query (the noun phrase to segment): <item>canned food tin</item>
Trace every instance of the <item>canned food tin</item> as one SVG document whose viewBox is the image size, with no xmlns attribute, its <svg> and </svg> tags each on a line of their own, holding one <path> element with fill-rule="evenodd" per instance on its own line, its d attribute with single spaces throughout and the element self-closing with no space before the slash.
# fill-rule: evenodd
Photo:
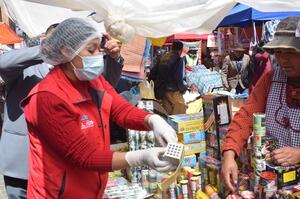
<svg viewBox="0 0 300 199">
<path fill-rule="evenodd" d="M 201 191 L 202 187 L 202 179 L 201 172 L 196 171 L 196 172 L 193 173 L 193 176 L 198 178 L 197 189 L 198 191 L 200 189 Z"/>
<path fill-rule="evenodd" d="M 262 128 L 265 128 L 265 113 L 254 113 L 253 116 L 253 126 L 254 130 L 258 130 Z"/>
<path fill-rule="evenodd" d="M 198 177 L 191 177 L 191 189 L 192 191 L 196 191 L 199 186 L 198 185 Z"/>
<path fill-rule="evenodd" d="M 262 129 L 255 130 L 254 133 L 254 146 L 257 147 L 261 147 L 262 145 L 262 137 L 266 135 L 266 129 L 264 128 L 260 128 Z"/>
</svg>

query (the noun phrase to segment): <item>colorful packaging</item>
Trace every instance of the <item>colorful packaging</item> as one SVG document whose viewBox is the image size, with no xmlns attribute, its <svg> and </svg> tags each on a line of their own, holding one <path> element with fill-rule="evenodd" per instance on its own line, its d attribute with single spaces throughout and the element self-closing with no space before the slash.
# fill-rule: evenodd
<svg viewBox="0 0 300 199">
<path fill-rule="evenodd" d="M 241 199 L 243 198 L 238 195 L 232 194 L 234 195 L 229 195 L 225 198 L 228 199 Z"/>
<path fill-rule="evenodd" d="M 217 191 L 222 197 L 223 198 L 225 198 L 225 189 L 224 185 L 221 181 L 221 161 L 209 156 L 207 156 L 205 157 L 199 158 L 199 168 L 201 168 L 202 179 L 202 188 L 204 188 L 203 186 L 209 184 L 215 187 Z"/>
<path fill-rule="evenodd" d="M 241 173 L 240 173 L 238 177 L 238 185 L 237 185 L 239 193 L 240 192 L 245 191 L 250 189 L 250 179 L 249 175 Z"/>
<path fill-rule="evenodd" d="M 221 145 L 225 136 L 227 132 L 227 127 L 231 120 L 231 116 L 229 103 L 228 96 L 222 95 L 204 95 L 202 97 L 204 118 L 205 124 L 206 138 L 207 150 L 207 154 L 221 161 Z"/>
<path fill-rule="evenodd" d="M 264 172 L 261 172 L 260 177 L 260 197 L 263 198 L 272 198 L 275 194 L 277 190 L 277 177 L 276 173 L 268 171 Z"/>
<path fill-rule="evenodd" d="M 254 192 L 250 191 L 242 191 L 240 194 L 242 198 L 243 199 L 255 199 L 255 195 Z"/>
<path fill-rule="evenodd" d="M 195 132 L 203 130 L 204 126 L 204 122 L 203 113 L 201 112 L 199 113 L 189 114 L 185 114 L 173 115 L 169 116 L 167 121 L 177 132 L 178 134 L 183 133 Z"/>
<path fill-rule="evenodd" d="M 200 142 L 205 141 L 205 131 L 199 131 L 195 132 L 187 133 L 178 134 L 178 138 L 179 142 L 183 143 L 184 144 L 189 144 L 196 143 Z"/>
<path fill-rule="evenodd" d="M 253 116 L 253 127 L 254 131 L 259 130 L 263 128 L 265 128 L 265 113 L 254 113 Z"/>
<path fill-rule="evenodd" d="M 267 164 L 267 170 L 270 171 L 271 171 L 277 174 L 277 178 L 278 188 L 280 189 L 287 186 L 296 185 L 299 183 L 300 179 L 300 165 L 295 166 L 291 167 L 273 166 L 269 164 Z"/>
<path fill-rule="evenodd" d="M 205 193 L 200 190 L 199 189 L 196 193 L 196 199 L 210 199 L 210 197 Z"/>
<path fill-rule="evenodd" d="M 185 156 L 188 155 L 190 155 L 198 153 L 205 152 L 206 150 L 206 143 L 204 142 L 199 142 L 201 143 L 188 144 L 184 145 L 184 152 Z"/>
<path fill-rule="evenodd" d="M 189 155 L 184 157 L 182 164 L 182 167 L 196 167 L 197 165 L 197 159 L 195 154 L 191 155 Z"/>
</svg>

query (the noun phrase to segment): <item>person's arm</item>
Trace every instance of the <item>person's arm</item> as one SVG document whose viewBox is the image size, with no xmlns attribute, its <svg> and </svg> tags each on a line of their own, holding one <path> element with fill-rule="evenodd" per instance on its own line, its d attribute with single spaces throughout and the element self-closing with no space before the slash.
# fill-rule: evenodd
<svg viewBox="0 0 300 199">
<path fill-rule="evenodd" d="M 116 58 L 118 59 L 114 59 L 109 56 L 106 56 L 105 63 L 105 67 L 103 75 L 108 82 L 109 82 L 115 89 L 120 79 L 122 71 L 124 65 L 123 62 L 123 58 L 121 57 Z"/>
<path fill-rule="evenodd" d="M 235 115 L 233 120 L 229 127 L 229 129 L 224 141 L 222 149 L 223 161 L 222 168 L 222 172 L 223 180 L 225 184 L 232 192 L 236 191 L 236 188 L 238 180 L 238 167 L 236 162 L 235 157 L 240 155 L 242 148 L 247 140 L 253 128 L 253 113 L 258 112 L 265 112 L 266 101 L 274 70 L 269 73 L 265 75 L 258 83 L 254 90 L 251 94 L 249 99 L 236 115 Z"/>
<path fill-rule="evenodd" d="M 43 62 L 39 55 L 40 53 L 39 46 L 35 46 L 35 47 L 28 48 L 24 48 L 13 50 L 10 51 L 1 55 L 0 56 L 0 74 L 5 82 L 8 83 L 14 81 L 23 71 L 25 69 L 28 67 L 39 64 Z"/>
<path fill-rule="evenodd" d="M 100 50 L 104 52 L 106 52 L 107 55 L 105 59 L 105 64 L 104 73 L 103 75 L 108 82 L 109 82 L 115 89 L 120 79 L 121 73 L 123 68 L 124 60 L 121 55 L 119 46 L 115 40 L 108 34 L 107 33 L 103 33 L 103 37 L 104 37 L 106 41 L 104 45 Z"/>
<path fill-rule="evenodd" d="M 263 76 L 254 89 L 250 96 L 248 100 L 242 107 L 235 115 L 229 127 L 229 129 L 224 141 L 223 148 L 223 153 L 228 150 L 234 151 L 235 155 L 239 156 L 242 149 L 244 145 L 247 141 L 249 136 L 252 131 L 253 127 L 253 114 L 259 112 L 265 112 L 265 110 L 269 88 L 271 84 L 272 78 L 274 71 L 271 71 L 264 76 Z"/>
<path fill-rule="evenodd" d="M 174 64 L 175 69 L 174 76 L 174 80 L 178 81 L 177 82 L 177 85 L 180 91 L 181 92 L 187 91 L 186 90 L 187 88 L 185 84 L 184 83 L 183 76 L 184 78 L 183 72 L 184 68 L 183 67 L 184 65 L 183 60 L 181 57 L 177 62 L 175 66 Z"/>
<path fill-rule="evenodd" d="M 230 62 L 229 58 L 227 56 L 224 60 L 221 71 L 221 76 L 223 83 L 226 88 L 229 88 L 228 80 L 227 79 L 228 69 Z"/>
</svg>

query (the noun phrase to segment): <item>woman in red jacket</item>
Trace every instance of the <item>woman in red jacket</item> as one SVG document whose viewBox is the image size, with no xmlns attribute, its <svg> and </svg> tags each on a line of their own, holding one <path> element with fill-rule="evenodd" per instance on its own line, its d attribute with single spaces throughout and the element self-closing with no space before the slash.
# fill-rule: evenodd
<svg viewBox="0 0 300 199">
<path fill-rule="evenodd" d="M 140 130 L 153 130 L 158 145 L 165 146 L 167 142 L 178 142 L 175 132 L 159 115 L 152 115 L 131 105 L 116 93 L 112 86 L 108 84 L 102 76 L 104 64 L 111 64 L 115 60 L 120 59 L 119 48 L 110 38 L 104 45 L 100 46 L 102 34 L 98 32 L 94 25 L 86 20 L 75 18 L 71 18 L 62 22 L 50 36 L 41 43 L 41 54 L 44 61 L 55 66 L 45 79 L 37 85 L 23 101 L 24 110 L 28 126 L 30 142 L 30 168 L 27 197 L 31 199 L 46 198 L 61 198 L 88 199 L 101 198 L 105 188 L 109 171 L 116 170 L 132 166 L 148 166 L 159 171 L 170 171 L 174 166 L 169 161 L 159 159 L 165 148 L 155 148 L 125 153 L 112 152 L 110 148 L 109 123 L 110 119 L 125 128 Z M 104 60 L 103 51 L 109 56 Z"/>
</svg>

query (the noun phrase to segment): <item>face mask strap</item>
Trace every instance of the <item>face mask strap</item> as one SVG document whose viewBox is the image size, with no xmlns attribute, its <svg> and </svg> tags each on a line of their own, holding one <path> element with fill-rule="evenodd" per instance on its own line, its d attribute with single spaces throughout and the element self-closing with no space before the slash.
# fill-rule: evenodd
<svg viewBox="0 0 300 199">
<path fill-rule="evenodd" d="M 71 60 L 70 63 L 73 67 L 74 71 L 75 70 L 77 69 L 73 63 L 72 62 Z"/>
</svg>

